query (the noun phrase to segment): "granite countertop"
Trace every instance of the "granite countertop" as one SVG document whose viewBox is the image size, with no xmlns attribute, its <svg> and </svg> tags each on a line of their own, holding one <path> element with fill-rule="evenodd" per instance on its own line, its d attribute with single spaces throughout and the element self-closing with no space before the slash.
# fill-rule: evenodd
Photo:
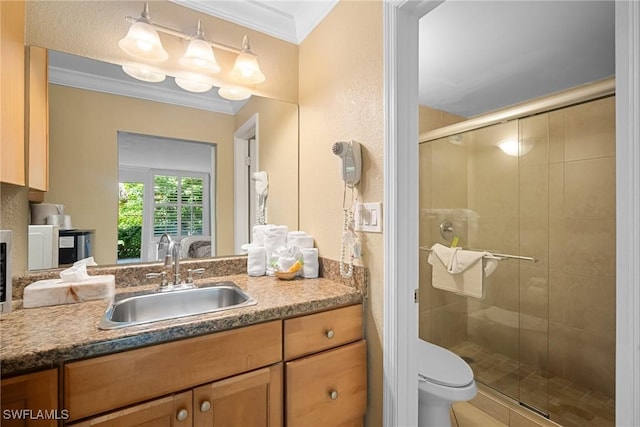
<svg viewBox="0 0 640 427">
<path fill-rule="evenodd" d="M 63 361 L 81 359 L 214 332 L 361 302 L 362 294 L 358 289 L 327 278 L 307 279 L 298 278 L 291 281 L 282 281 L 270 276 L 250 277 L 244 274 L 196 280 L 196 285 L 229 280 L 234 282 L 257 301 L 256 305 L 207 314 L 192 316 L 111 330 L 100 330 L 97 326 L 108 305 L 106 299 L 72 304 L 24 309 L 20 300 L 14 302 L 13 312 L 0 316 L 0 357 L 1 375 L 6 376 L 37 369 L 56 367 Z M 154 289 L 148 286 L 117 288 L 118 293 Z"/>
</svg>

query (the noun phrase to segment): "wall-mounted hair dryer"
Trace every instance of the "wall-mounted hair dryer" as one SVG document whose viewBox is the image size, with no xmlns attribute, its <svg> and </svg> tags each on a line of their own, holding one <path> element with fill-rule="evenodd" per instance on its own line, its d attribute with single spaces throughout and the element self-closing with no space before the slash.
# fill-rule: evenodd
<svg viewBox="0 0 640 427">
<path fill-rule="evenodd" d="M 347 186 L 351 188 L 358 184 L 360 180 L 362 167 L 361 162 L 361 148 L 359 143 L 355 141 L 350 141 L 346 142 L 335 142 L 332 147 L 332 152 L 341 158 L 341 175 Z"/>
</svg>

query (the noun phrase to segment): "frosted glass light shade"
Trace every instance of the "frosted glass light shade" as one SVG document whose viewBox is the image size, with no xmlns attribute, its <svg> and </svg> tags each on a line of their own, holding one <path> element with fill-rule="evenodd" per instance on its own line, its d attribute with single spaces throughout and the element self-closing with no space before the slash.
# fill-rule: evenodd
<svg viewBox="0 0 640 427">
<path fill-rule="evenodd" d="M 190 41 L 184 56 L 180 59 L 180 63 L 186 67 L 199 71 L 205 71 L 213 73 L 220 72 L 221 68 L 217 62 L 212 47 L 205 39 L 195 38 Z"/>
<path fill-rule="evenodd" d="M 150 70 L 146 68 L 123 65 L 122 68 L 125 73 L 130 76 L 139 80 L 155 83 L 165 81 L 166 75 L 161 73 Z"/>
<path fill-rule="evenodd" d="M 157 31 L 148 23 L 143 18 L 131 25 L 126 37 L 120 40 L 118 44 L 121 49 L 128 54 L 139 59 L 157 62 L 168 60 L 168 54 L 163 48 Z"/>
<path fill-rule="evenodd" d="M 220 87 L 218 91 L 219 96 L 228 100 L 236 101 L 248 99 L 251 95 L 251 93 L 241 88 L 235 87 Z"/>
<path fill-rule="evenodd" d="M 236 59 L 234 66 L 230 73 L 230 77 L 237 82 L 245 84 L 258 84 L 264 82 L 266 78 L 260 69 L 257 59 L 257 57 L 251 50 L 247 36 L 244 36 L 243 41 L 242 50 Z"/>
<path fill-rule="evenodd" d="M 264 82 L 266 78 L 260 69 L 256 56 L 252 53 L 242 52 L 237 57 L 233 68 L 230 74 L 231 78 L 238 82 L 248 84 L 258 84 Z"/>
<path fill-rule="evenodd" d="M 175 81 L 178 86 L 186 91 L 198 93 L 206 92 L 212 89 L 213 85 L 211 83 L 193 78 L 187 78 L 175 77 Z"/>
<path fill-rule="evenodd" d="M 519 157 L 527 154 L 533 147 L 533 142 L 529 141 L 521 141 L 516 138 L 511 138 L 498 143 L 498 147 L 506 154 L 512 157 Z"/>
</svg>

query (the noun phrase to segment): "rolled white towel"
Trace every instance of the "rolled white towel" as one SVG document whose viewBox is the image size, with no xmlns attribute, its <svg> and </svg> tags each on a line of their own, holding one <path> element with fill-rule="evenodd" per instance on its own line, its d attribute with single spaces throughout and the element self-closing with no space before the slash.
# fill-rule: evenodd
<svg viewBox="0 0 640 427">
<path fill-rule="evenodd" d="M 302 251 L 303 260 L 302 277 L 307 278 L 317 278 L 319 274 L 318 248 L 304 248 L 300 251 Z"/>
<path fill-rule="evenodd" d="M 287 234 L 288 229 L 287 226 L 281 225 L 283 226 L 271 226 L 263 230 L 264 244 L 263 244 L 266 250 L 266 256 L 267 262 L 270 262 L 273 251 L 281 246 L 286 246 Z"/>
<path fill-rule="evenodd" d="M 248 249 L 247 270 L 248 276 L 261 276 L 265 275 L 266 271 L 266 251 L 264 247 L 260 246 L 251 246 Z"/>
</svg>

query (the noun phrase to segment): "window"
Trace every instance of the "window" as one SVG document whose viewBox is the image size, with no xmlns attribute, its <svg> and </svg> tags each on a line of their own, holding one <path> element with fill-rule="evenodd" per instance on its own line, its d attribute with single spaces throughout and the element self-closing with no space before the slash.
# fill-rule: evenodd
<svg viewBox="0 0 640 427">
<path fill-rule="evenodd" d="M 153 237 L 158 237 L 165 233 L 174 236 L 203 235 L 207 234 L 208 212 L 208 183 L 207 176 L 203 174 L 192 174 L 173 172 L 172 173 L 154 174 L 153 179 L 154 202 L 153 211 Z"/>
</svg>

